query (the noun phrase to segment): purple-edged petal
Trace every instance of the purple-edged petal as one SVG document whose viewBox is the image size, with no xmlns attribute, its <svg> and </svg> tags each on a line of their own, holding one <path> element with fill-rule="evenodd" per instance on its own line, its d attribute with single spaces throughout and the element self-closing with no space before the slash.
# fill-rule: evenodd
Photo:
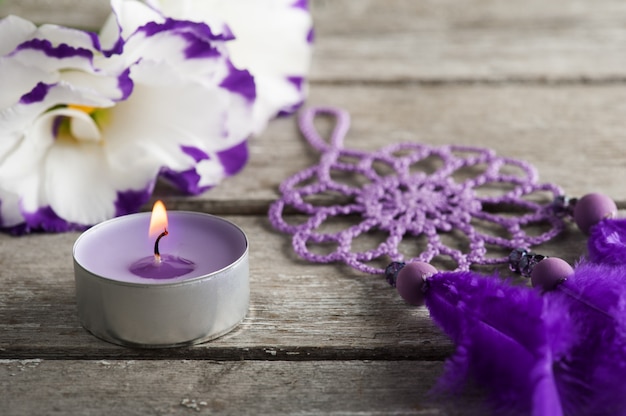
<svg viewBox="0 0 626 416">
<path fill-rule="evenodd" d="M 312 26 L 307 35 L 307 43 L 311 44 L 312 43 L 314 42 L 315 38 L 315 32 L 313 27 Z"/>
<path fill-rule="evenodd" d="M 112 12 L 100 31 L 100 42 L 104 50 L 109 51 L 107 54 L 122 54 L 124 47 L 124 40 L 130 37 L 140 27 L 150 22 L 159 22 L 164 20 L 162 15 L 157 11 L 137 1 L 119 0 L 111 0 Z"/>
<path fill-rule="evenodd" d="M 184 36 L 191 35 L 206 42 L 217 41 L 228 41 L 234 38 L 231 32 L 214 31 L 208 24 L 184 20 L 179 20 L 167 18 L 163 21 L 152 21 L 145 24 L 137 29 L 137 33 L 142 33 L 147 37 L 151 37 L 157 34 L 166 32 L 178 34 Z M 199 56 L 206 55 L 202 50 L 195 50 Z M 191 39 L 190 46 L 194 46 L 195 39 Z M 186 56 L 193 59 L 195 53 L 189 53 L 193 56 Z"/>
<path fill-rule="evenodd" d="M 229 176 L 231 176 L 239 172 L 245 165 L 249 156 L 247 143 L 244 142 L 229 149 L 222 151 L 217 154 L 219 160 L 223 167 L 224 173 Z"/>
<path fill-rule="evenodd" d="M 49 41 L 54 45 L 59 45 L 63 44 L 77 48 L 88 50 L 100 50 L 100 45 L 98 37 L 95 33 L 56 25 L 45 24 L 39 27 L 33 37 L 34 38 L 45 39 Z"/>
<path fill-rule="evenodd" d="M 40 82 L 36 85 L 29 91 L 20 97 L 19 102 L 26 105 L 42 102 L 46 97 L 52 85 Z"/>
<path fill-rule="evenodd" d="M 37 68 L 50 72 L 54 72 L 73 68 L 89 72 L 93 72 L 93 61 L 94 55 L 93 51 L 85 48 L 71 46 L 66 44 L 54 45 L 48 40 L 44 39 L 32 39 L 20 44 L 9 57 L 23 64 L 36 63 Z"/>
<path fill-rule="evenodd" d="M 114 0 L 112 20 L 101 39 L 88 32 L 45 25 L 33 32 L 33 26 L 23 25 L 23 34 L 12 39 L 15 48 L 0 58 L 0 87 L 4 87 L 0 107 L 0 227 L 16 232 L 35 230 L 60 231 L 80 229 L 115 216 L 137 211 L 149 198 L 157 176 L 162 172 L 187 192 L 200 193 L 242 168 L 247 159 L 246 139 L 251 133 L 256 89 L 251 74 L 232 65 L 225 44 L 233 35 L 223 24 L 215 29 L 202 23 L 164 19 L 159 13 L 136 1 Z M 0 23 L 0 32 L 10 24 L 22 21 Z"/>
<path fill-rule="evenodd" d="M 0 78 L 0 91 L 3 91 L 0 95 L 0 109 L 8 107 L 21 99 L 21 97 L 27 94 L 40 84 L 50 84 L 55 82 L 58 77 L 33 66 L 25 65 L 14 60 L 0 58 L 0 74 L 3 74 Z"/>
<path fill-rule="evenodd" d="M 245 70 L 240 70 L 234 67 L 232 64 L 228 63 L 228 75 L 224 78 L 220 84 L 220 86 L 230 91 L 238 94 L 250 101 L 254 101 L 256 97 L 256 90 L 254 80 L 249 71 Z"/>
<path fill-rule="evenodd" d="M 114 202 L 115 208 L 115 216 L 121 216 L 137 212 L 144 204 L 148 202 L 154 188 L 154 181 L 150 181 L 144 189 L 135 190 L 131 189 L 117 192 L 117 197 Z"/>
<path fill-rule="evenodd" d="M 181 150 L 186 154 L 193 158 L 195 162 L 199 162 L 210 158 L 209 155 L 202 150 L 198 148 L 190 146 L 181 146 Z"/>
<path fill-rule="evenodd" d="M 292 3 L 291 7 L 299 8 L 304 10 L 307 11 L 309 10 L 308 4 L 308 0 L 296 0 Z"/>
<path fill-rule="evenodd" d="M 197 173 L 195 168 L 192 168 L 181 171 L 176 171 L 166 168 L 161 171 L 161 177 L 171 184 L 173 185 L 183 192 L 192 195 L 198 195 L 207 189 L 199 185 L 200 181 L 200 175 Z"/>
<path fill-rule="evenodd" d="M 237 104 L 231 93 L 216 86 L 209 88 L 195 82 L 182 78 L 178 72 L 166 63 L 143 63 L 134 67 L 132 74 L 135 84 L 135 92 L 125 101 L 121 102 L 112 109 L 111 121 L 107 128 L 108 134 L 115 138 L 115 147 L 119 143 L 125 145 L 130 142 L 137 145 L 136 153 L 141 154 L 146 153 L 161 161 L 161 166 L 168 166 L 176 170 L 190 166 L 181 166 L 176 160 L 180 145 L 193 146 L 209 151 L 223 150 L 243 141 L 248 134 L 232 136 L 227 122 L 231 111 L 237 111 Z M 243 103 L 241 111 L 246 112 Z M 167 83 L 161 82 L 165 78 Z M 249 132 L 249 127 L 244 130 Z"/>
<path fill-rule="evenodd" d="M 173 17 L 198 21 L 207 21 L 210 25 L 221 20 L 225 22 L 234 34 L 235 40 L 226 44 L 236 68 L 245 68 L 254 76 L 257 96 L 254 111 L 254 131 L 257 135 L 264 129 L 269 119 L 281 113 L 292 111 L 302 103 L 306 94 L 306 87 L 293 85 L 289 80 L 295 78 L 304 78 L 308 72 L 312 53 L 311 42 L 312 20 L 305 3 L 292 0 L 162 0 L 153 2 L 165 14 Z"/>
<path fill-rule="evenodd" d="M 25 226 L 19 233 L 39 230 L 50 232 L 56 232 L 79 231 L 85 229 L 86 225 L 73 224 L 58 216 L 51 207 L 47 206 L 39 208 L 32 212 L 24 211 L 22 212 L 25 222 Z"/>
<path fill-rule="evenodd" d="M 163 169 L 161 173 L 162 177 L 185 193 L 196 195 L 210 189 L 222 181 L 225 177 L 233 175 L 241 170 L 245 165 L 248 159 L 248 150 L 246 141 L 242 143 L 217 153 L 210 155 L 199 149 L 193 147 L 183 146 L 181 150 L 197 162 L 193 168 L 180 171 L 176 171 L 171 169 Z"/>
</svg>

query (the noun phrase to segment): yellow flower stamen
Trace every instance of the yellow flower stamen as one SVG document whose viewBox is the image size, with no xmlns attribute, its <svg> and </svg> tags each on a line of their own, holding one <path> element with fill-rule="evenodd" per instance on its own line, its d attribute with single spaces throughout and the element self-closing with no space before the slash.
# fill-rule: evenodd
<svg viewBox="0 0 626 416">
<path fill-rule="evenodd" d="M 75 104 L 68 104 L 68 106 L 67 107 L 71 109 L 82 111 L 88 114 L 91 114 L 98 108 L 94 107 L 87 106 Z"/>
</svg>

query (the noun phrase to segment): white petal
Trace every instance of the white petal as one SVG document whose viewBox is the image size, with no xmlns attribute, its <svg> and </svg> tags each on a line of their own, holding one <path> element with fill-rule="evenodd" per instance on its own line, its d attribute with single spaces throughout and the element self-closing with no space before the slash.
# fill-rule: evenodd
<svg viewBox="0 0 626 416">
<path fill-rule="evenodd" d="M 41 162 L 54 142 L 52 132 L 54 120 L 54 115 L 47 115 L 36 120 L 23 136 L 17 140 L 11 150 L 4 155 L 4 159 L 0 165 L 0 188 L 21 195 L 25 192 L 29 194 L 26 202 L 32 212 L 39 207 L 38 202 L 39 196 L 37 190 L 39 183 L 38 177 L 41 169 Z"/>
<path fill-rule="evenodd" d="M 72 136 L 78 140 L 97 143 L 101 141 L 101 136 L 100 131 L 94 120 L 87 114 L 81 111 L 74 111 L 72 115 L 70 115 L 71 119 L 70 124 L 70 129 Z"/>
<path fill-rule="evenodd" d="M 210 143 L 204 148 L 208 151 L 218 152 L 225 149 L 230 148 L 248 138 L 253 132 L 252 130 L 255 124 L 254 119 L 253 109 L 257 109 L 255 104 L 251 105 L 246 99 L 238 94 L 231 94 L 228 96 L 229 102 L 226 114 L 226 139 L 222 142 L 216 142 Z"/>
<path fill-rule="evenodd" d="M 31 22 L 16 16 L 8 16 L 0 21 L 0 56 L 6 55 L 15 49 L 15 47 L 26 40 L 31 37 L 36 30 L 36 26 Z"/>
<path fill-rule="evenodd" d="M 197 147 L 205 150 L 207 146 L 220 150 L 231 147 L 248 137 L 232 137 L 228 135 L 228 122 L 227 115 L 234 108 L 233 114 L 237 114 L 237 106 L 231 103 L 233 94 L 215 86 L 211 88 L 182 79 L 179 73 L 164 63 L 147 63 L 143 63 L 133 68 L 132 76 L 135 81 L 135 90 L 128 100 L 120 103 L 112 109 L 111 120 L 105 131 L 105 140 L 108 146 L 134 145 L 133 156 L 142 160 L 146 159 L 178 171 L 190 167 L 189 158 L 180 156 L 180 145 Z M 249 123 L 238 130 L 244 134 L 249 132 Z"/>
<path fill-rule="evenodd" d="M 118 192 L 133 189 L 142 189 L 152 183 L 158 171 L 144 168 L 133 164 L 124 166 L 109 163 L 118 156 L 105 146 L 84 142 L 57 141 L 48 151 L 43 162 L 43 181 L 40 188 L 41 198 L 38 202 L 39 206 L 49 206 L 62 218 L 67 221 L 82 224 L 93 224 L 114 217 L 116 210 L 115 203 L 118 197 Z"/>
<path fill-rule="evenodd" d="M 0 187 L 0 226 L 5 227 L 11 227 L 23 223 L 24 219 L 20 211 L 19 204 L 19 198 L 17 194 L 5 190 Z"/>
<path fill-rule="evenodd" d="M 254 107 L 254 134 L 258 135 L 265 129 L 267 122 L 273 118 L 282 108 L 294 106 L 300 103 L 302 99 L 302 93 L 297 89 L 295 85 L 287 81 L 283 76 L 267 76 L 263 77 L 257 77 L 255 80 L 257 87 L 257 102 Z"/>
<path fill-rule="evenodd" d="M 217 162 L 217 156 L 213 156 L 211 159 L 205 160 L 200 161 L 196 166 L 196 172 L 200 177 L 198 185 L 200 187 L 213 186 L 221 182 L 221 180 L 225 178 L 225 173 L 223 168 L 221 164 Z"/>
<path fill-rule="evenodd" d="M 45 196 L 41 202 L 42 206 L 48 204 L 59 216 L 67 221 L 83 224 L 93 224 L 112 217 L 115 213 L 114 202 L 117 196 L 115 189 L 109 181 L 107 168 L 102 149 L 98 145 L 90 144 L 72 144 L 60 142 L 50 149 L 45 161 L 45 181 L 42 186 Z"/>
</svg>

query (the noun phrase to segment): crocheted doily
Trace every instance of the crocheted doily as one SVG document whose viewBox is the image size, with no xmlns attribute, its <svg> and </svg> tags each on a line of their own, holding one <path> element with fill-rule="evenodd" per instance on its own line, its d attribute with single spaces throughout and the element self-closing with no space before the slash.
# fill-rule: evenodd
<svg viewBox="0 0 626 416">
<path fill-rule="evenodd" d="M 489 256 L 488 248 L 512 249 L 537 245 L 554 237 L 563 229 L 563 223 L 559 215 L 555 215 L 555 201 L 562 197 L 562 192 L 556 185 L 537 182 L 537 173 L 531 165 L 522 161 L 498 156 L 490 149 L 461 146 L 432 146 L 416 143 L 394 143 L 373 152 L 343 148 L 343 140 L 349 128 L 349 115 L 340 109 L 322 107 L 306 109 L 299 118 L 300 129 L 311 145 L 321 153 L 320 163 L 297 173 L 280 184 L 280 198 L 270 206 L 269 220 L 276 229 L 292 235 L 293 248 L 297 254 L 308 261 L 321 263 L 342 262 L 360 271 L 377 274 L 385 271 L 375 263 L 419 261 L 429 262 L 439 255 L 453 260 L 457 270 L 467 270 L 472 265 L 488 265 L 508 262 L 508 257 Z M 318 114 L 336 116 L 336 123 L 329 142 L 321 138 L 312 121 Z M 355 241 L 361 236 L 376 234 L 382 240 L 375 246 L 360 250 Z M 400 250 L 400 243 L 414 240 L 421 251 L 408 259 Z M 304 222 L 293 224 L 286 220 L 298 213 L 307 217 Z M 542 229 L 539 233 L 528 233 L 531 226 Z M 326 252 L 318 252 L 321 245 Z"/>
</svg>

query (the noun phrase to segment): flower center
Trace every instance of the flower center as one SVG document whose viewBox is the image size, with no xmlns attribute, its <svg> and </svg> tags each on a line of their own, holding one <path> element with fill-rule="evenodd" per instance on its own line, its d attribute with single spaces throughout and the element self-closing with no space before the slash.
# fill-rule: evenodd
<svg viewBox="0 0 626 416">
<path fill-rule="evenodd" d="M 70 142 L 87 142 L 98 143 L 102 141 L 101 129 L 108 122 L 109 116 L 109 108 L 99 108 L 73 104 L 66 106 L 51 110 L 53 116 L 52 129 L 52 135 L 57 141 Z"/>
<path fill-rule="evenodd" d="M 95 112 L 97 109 L 96 107 L 87 106 L 75 104 L 70 104 L 66 107 L 68 108 L 76 110 L 82 111 L 87 114 L 91 114 Z"/>
</svg>

